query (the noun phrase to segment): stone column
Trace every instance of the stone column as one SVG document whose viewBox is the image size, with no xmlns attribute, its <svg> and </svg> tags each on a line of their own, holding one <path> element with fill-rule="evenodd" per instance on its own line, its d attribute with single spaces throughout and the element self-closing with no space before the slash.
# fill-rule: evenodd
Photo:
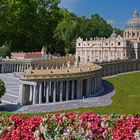
<svg viewBox="0 0 140 140">
<path fill-rule="evenodd" d="M 33 87 L 34 86 L 30 85 L 30 97 L 29 101 L 32 102 L 33 98 Z"/>
<path fill-rule="evenodd" d="M 22 64 L 20 64 L 20 72 L 22 72 Z"/>
<path fill-rule="evenodd" d="M 95 82 L 94 84 L 94 80 L 95 79 L 91 78 L 91 96 L 94 92 L 94 86 Z"/>
<path fill-rule="evenodd" d="M 92 87 L 91 83 L 92 81 L 90 77 L 89 82 L 89 97 L 92 93 Z"/>
<path fill-rule="evenodd" d="M 2 66 L 1 71 L 1 73 L 4 73 L 4 66 L 5 66 L 2 62 L 1 68 Z"/>
<path fill-rule="evenodd" d="M 19 103 L 23 105 L 24 103 L 24 99 L 23 95 L 25 94 L 24 91 L 24 86 L 21 82 L 19 85 Z"/>
<path fill-rule="evenodd" d="M 97 93 L 99 89 L 99 77 L 97 77 Z"/>
<path fill-rule="evenodd" d="M 138 59 L 138 49 L 135 49 L 135 59 Z"/>
<path fill-rule="evenodd" d="M 13 72 L 14 72 L 13 67 L 13 62 L 10 67 L 10 71 Z"/>
<path fill-rule="evenodd" d="M 5 64 L 3 64 L 3 74 L 5 71 Z"/>
<path fill-rule="evenodd" d="M 8 63 L 6 67 L 6 71 L 8 74 Z"/>
<path fill-rule="evenodd" d="M 23 64 L 21 64 L 21 72 L 23 72 Z"/>
<path fill-rule="evenodd" d="M 13 63 L 12 72 L 15 72 L 15 65 Z"/>
<path fill-rule="evenodd" d="M 19 63 L 19 72 L 21 72 L 21 65 Z"/>
<path fill-rule="evenodd" d="M 5 64 L 4 71 L 4 73 L 8 72 L 6 71 L 7 67 L 7 64 Z"/>
<path fill-rule="evenodd" d="M 8 71 L 8 64 L 6 64 L 6 74 Z"/>
<path fill-rule="evenodd" d="M 102 77 L 100 77 L 100 82 L 99 80 L 100 88 L 101 90 L 102 84 Z"/>
<path fill-rule="evenodd" d="M 18 72 L 18 63 L 17 66 L 16 72 Z"/>
<path fill-rule="evenodd" d="M 78 79 L 77 82 L 77 87 L 76 98 L 79 99 L 81 90 L 80 85 L 80 79 Z"/>
<path fill-rule="evenodd" d="M 39 88 L 39 104 L 43 103 L 42 102 L 42 83 L 40 83 Z"/>
<path fill-rule="evenodd" d="M 72 80 L 72 87 L 71 91 L 72 89 L 71 93 L 72 91 L 71 96 L 72 101 L 74 98 L 74 91 L 75 89 L 74 84 L 74 80 Z"/>
<path fill-rule="evenodd" d="M 86 97 L 89 97 L 90 95 L 90 79 L 86 79 Z"/>
<path fill-rule="evenodd" d="M 78 79 L 77 82 L 77 95 L 76 96 L 78 99 L 82 97 L 82 79 Z"/>
<path fill-rule="evenodd" d="M 9 71 L 9 64 L 7 64 L 7 74 Z"/>
<path fill-rule="evenodd" d="M 7 63 L 5 66 L 5 71 L 7 74 Z"/>
<path fill-rule="evenodd" d="M 9 71 L 12 72 L 12 64 L 10 64 L 10 66 Z"/>
<path fill-rule="evenodd" d="M 7 73 L 7 64 L 5 64 L 4 71 L 4 73 Z"/>
<path fill-rule="evenodd" d="M 22 64 L 22 72 L 24 72 L 24 70 L 25 64 Z"/>
<path fill-rule="evenodd" d="M 98 84 L 98 78 L 96 76 L 95 80 L 96 78 L 96 92 L 97 94 Z"/>
<path fill-rule="evenodd" d="M 69 81 L 66 81 L 66 101 L 70 99 L 68 99 L 69 95 Z"/>
<path fill-rule="evenodd" d="M 56 102 L 56 81 L 54 81 L 53 92 L 53 102 Z"/>
<path fill-rule="evenodd" d="M 34 87 L 33 92 L 33 104 L 34 106 L 37 102 L 37 85 L 34 85 L 33 89 Z"/>
<path fill-rule="evenodd" d="M 60 81 L 60 102 L 62 102 L 63 98 L 62 100 L 63 96 L 63 81 Z"/>
<path fill-rule="evenodd" d="M 96 80 L 95 76 L 92 80 L 92 94 L 93 96 L 96 92 Z"/>
<path fill-rule="evenodd" d="M 47 81 L 47 85 L 46 94 L 46 103 L 50 102 L 49 101 L 49 97 L 50 89 L 50 81 Z"/>
<path fill-rule="evenodd" d="M 20 64 L 18 64 L 18 72 L 20 72 Z"/>
<path fill-rule="evenodd" d="M 95 77 L 95 94 L 97 91 L 97 79 Z"/>
</svg>

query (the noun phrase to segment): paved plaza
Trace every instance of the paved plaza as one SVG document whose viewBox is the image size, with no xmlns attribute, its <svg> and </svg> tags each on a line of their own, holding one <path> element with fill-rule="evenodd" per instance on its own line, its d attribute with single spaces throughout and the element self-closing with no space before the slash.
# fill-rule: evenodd
<svg viewBox="0 0 140 140">
<path fill-rule="evenodd" d="M 4 81 L 6 89 L 6 93 L 2 97 L 1 99 L 3 103 L 17 104 L 18 102 L 19 87 L 19 80 L 18 78 L 14 76 L 14 73 L 10 73 L 9 75 L 9 73 L 7 74 L 3 73 L 5 74 L 0 74 L 0 79 L 2 79 Z"/>
</svg>

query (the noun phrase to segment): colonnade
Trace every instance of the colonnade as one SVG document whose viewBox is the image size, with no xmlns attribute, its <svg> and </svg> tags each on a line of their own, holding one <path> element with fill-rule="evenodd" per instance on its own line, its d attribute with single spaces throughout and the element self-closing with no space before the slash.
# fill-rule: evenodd
<svg viewBox="0 0 140 140">
<path fill-rule="evenodd" d="M 47 69 L 53 69 L 57 68 L 55 69 L 67 68 L 74 65 L 74 63 L 71 64 L 68 60 L 68 62 L 61 62 L 60 64 L 60 62 L 53 64 L 49 63 L 48 65 L 46 64 L 42 64 L 40 63 L 36 64 L 38 63 L 31 65 L 31 67 L 34 71 L 36 69 L 37 70 L 42 69 L 46 70 Z"/>
<path fill-rule="evenodd" d="M 31 104 L 36 105 L 34 104 L 52 103 L 66 101 L 70 100 L 86 98 L 94 95 L 102 91 L 102 78 L 100 75 L 99 77 L 85 78 L 76 79 L 60 80 L 52 80 L 33 82 L 25 81 L 21 81 L 20 88 L 20 98 L 19 103 L 22 104 Z"/>
<path fill-rule="evenodd" d="M 107 76 L 114 75 L 120 73 L 132 71 L 140 70 L 140 60 L 134 61 L 135 60 L 132 60 L 128 61 L 119 61 L 121 62 L 117 61 L 113 62 L 103 63 L 99 64 L 102 66 L 102 72 L 103 70 L 102 74 L 103 76 Z"/>
<path fill-rule="evenodd" d="M 1 66 L 1 73 L 6 73 L 19 72 L 24 72 L 25 70 L 30 68 L 32 66 L 30 64 L 26 63 L 3 63 Z"/>
<path fill-rule="evenodd" d="M 29 59 L 31 60 L 27 59 L 23 60 L 17 59 L 1 59 L 0 62 L 0 73 L 7 73 L 20 72 L 24 72 L 25 70 L 30 68 L 31 69 L 47 69 L 62 68 L 69 67 L 74 65 L 75 58 L 72 55 L 71 57 L 67 57 L 55 58 L 44 60 L 46 59 L 42 60 L 35 60 Z"/>
</svg>

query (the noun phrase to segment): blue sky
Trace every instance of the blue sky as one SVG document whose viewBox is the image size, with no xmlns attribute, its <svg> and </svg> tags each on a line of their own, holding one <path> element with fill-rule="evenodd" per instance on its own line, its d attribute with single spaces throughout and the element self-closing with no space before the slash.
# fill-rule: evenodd
<svg viewBox="0 0 140 140">
<path fill-rule="evenodd" d="M 124 29 L 125 23 L 126 23 L 128 19 L 130 19 L 133 15 L 134 10 L 137 9 L 139 12 L 140 14 L 140 0 L 62 0 L 61 4 L 60 5 L 61 7 L 69 9 L 70 11 L 75 13 L 76 14 L 80 16 L 88 16 L 88 18 L 91 14 L 98 13 L 105 19 L 115 27 L 120 27 L 118 28 Z"/>
</svg>

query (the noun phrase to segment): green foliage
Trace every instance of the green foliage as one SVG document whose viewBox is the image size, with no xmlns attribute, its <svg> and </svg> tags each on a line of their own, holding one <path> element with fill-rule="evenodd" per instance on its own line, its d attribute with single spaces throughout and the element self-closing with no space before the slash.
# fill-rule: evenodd
<svg viewBox="0 0 140 140">
<path fill-rule="evenodd" d="M 67 10 L 66 9 L 62 9 L 60 12 L 62 16 L 62 21 L 60 21 L 54 33 L 54 38 L 55 38 L 59 39 L 57 40 L 63 42 L 64 48 L 65 53 L 74 53 L 75 48 L 75 44 L 76 34 L 78 26 L 77 16 L 75 14 L 71 13 Z"/>
<path fill-rule="evenodd" d="M 0 57 L 1 55 L 4 59 L 6 56 L 10 57 L 11 55 L 11 53 L 9 47 L 2 46 L 1 48 L 0 46 Z"/>
<path fill-rule="evenodd" d="M 98 37 L 109 37 L 113 31 L 113 30 L 112 26 L 105 21 L 102 17 L 99 16 L 101 15 L 95 14 L 93 16 L 92 14 L 90 18 L 87 18 L 83 17 L 79 18 L 79 31 L 78 36 L 82 37 L 83 38 L 89 38 L 93 37 L 91 38 Z"/>
<path fill-rule="evenodd" d="M 58 23 L 59 14 L 59 10 L 58 3 L 59 5 L 59 0 L 28 0 L 30 1 L 22 0 L 3 0 L 3 2 L 0 2 L 1 8 L 1 10 L 0 19 L 4 19 L 3 20 L 0 30 L 0 39 L 2 36 L 1 44 L 2 44 L 6 41 L 11 43 L 11 50 L 14 51 L 30 51 L 41 50 L 41 47 L 45 44 L 51 44 L 52 40 L 53 32 L 56 27 Z"/>
<path fill-rule="evenodd" d="M 47 44 L 49 52 L 54 53 L 59 53 L 63 55 L 67 53 L 75 53 L 75 42 L 77 37 L 81 37 L 84 39 L 98 36 L 99 37 L 109 37 L 113 30 L 112 26 L 105 21 L 99 14 L 95 14 L 88 18 L 84 17 L 80 17 L 70 12 L 66 9 L 62 9 L 58 6 L 61 0 L 0 0 L 0 22 L 1 20 L 0 29 L 0 47 L 6 42 L 11 45 L 11 51 L 40 51 L 43 45 Z M 115 28 L 116 34 L 122 34 L 120 29 Z"/>
<path fill-rule="evenodd" d="M 0 97 L 4 95 L 5 91 L 5 87 L 4 83 L 0 78 Z"/>
<path fill-rule="evenodd" d="M 115 33 L 118 35 L 124 36 L 123 35 L 123 30 L 122 30 L 118 28 L 114 28 Z"/>
</svg>

